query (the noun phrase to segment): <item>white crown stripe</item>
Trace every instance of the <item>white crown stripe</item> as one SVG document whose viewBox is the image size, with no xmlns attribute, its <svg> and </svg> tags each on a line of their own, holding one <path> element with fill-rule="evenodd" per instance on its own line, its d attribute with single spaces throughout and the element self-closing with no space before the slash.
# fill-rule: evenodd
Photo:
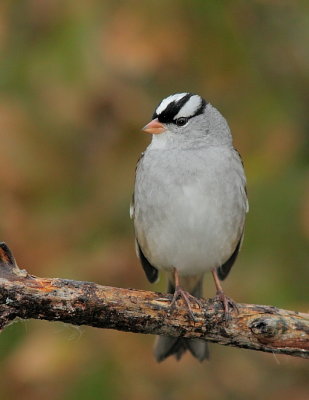
<svg viewBox="0 0 309 400">
<path fill-rule="evenodd" d="M 180 94 L 176 94 L 166 97 L 168 98 L 163 99 L 159 106 L 158 106 L 156 110 L 156 114 L 159 115 L 162 111 L 166 109 L 168 105 L 174 101 L 178 101 L 182 98 L 188 94 L 189 93 L 178 93 Z"/>
<path fill-rule="evenodd" d="M 198 95 L 193 95 L 195 96 L 191 96 L 189 99 L 183 106 L 180 110 L 177 115 L 175 115 L 174 119 L 176 119 L 180 117 L 189 117 L 194 115 L 201 105 L 202 102 L 202 98 Z"/>
</svg>

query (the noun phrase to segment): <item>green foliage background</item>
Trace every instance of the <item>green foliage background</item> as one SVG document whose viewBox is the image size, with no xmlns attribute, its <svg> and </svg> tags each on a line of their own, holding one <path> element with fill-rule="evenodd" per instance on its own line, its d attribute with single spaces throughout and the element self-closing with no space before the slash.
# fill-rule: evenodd
<svg viewBox="0 0 309 400">
<path fill-rule="evenodd" d="M 10 246 L 21 266 L 38 275 L 94 281 L 106 285 L 164 290 L 164 277 L 154 288 L 148 284 L 134 254 L 133 232 L 127 211 L 133 186 L 135 161 L 150 139 L 139 130 L 149 119 L 156 104 L 165 96 L 178 91 L 192 91 L 201 94 L 225 115 L 233 131 L 235 144 L 245 160 L 250 206 L 243 248 L 231 275 L 224 285 L 227 293 L 237 301 L 274 305 L 306 312 L 308 304 L 309 175 L 308 171 L 309 145 L 308 91 L 309 71 L 308 35 L 309 31 L 308 2 L 291 0 L 230 1 L 182 0 L 116 1 L 2 0 L 0 4 L 0 205 L 1 209 L 0 238 Z M 188 356 L 178 363 L 172 359 L 157 365 L 152 358 L 152 337 L 82 327 L 78 329 L 59 323 L 30 321 L 13 324 L 0 335 L 0 399 L 75 399 L 169 399 L 211 400 L 226 399 L 307 399 L 309 395 L 308 366 L 304 360 L 263 354 L 212 345 L 212 361 L 202 364 Z M 212 296 L 215 290 L 209 275 L 206 280 L 205 296 Z"/>
</svg>

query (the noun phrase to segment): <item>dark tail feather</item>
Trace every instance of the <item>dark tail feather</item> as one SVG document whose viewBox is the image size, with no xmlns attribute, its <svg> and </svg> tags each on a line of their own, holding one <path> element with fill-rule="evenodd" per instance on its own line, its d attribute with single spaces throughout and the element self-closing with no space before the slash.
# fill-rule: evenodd
<svg viewBox="0 0 309 400">
<path fill-rule="evenodd" d="M 164 360 L 171 355 L 175 355 L 176 359 L 179 360 L 185 352 L 187 350 L 189 350 L 193 356 L 202 362 L 204 360 L 209 358 L 209 352 L 207 342 L 203 340 L 199 339 L 195 339 L 175 338 L 163 336 L 158 336 L 155 343 L 155 348 L 154 352 L 155 358 L 159 363 Z"/>
<path fill-rule="evenodd" d="M 164 336 L 157 336 L 155 344 L 154 353 L 155 359 L 159 362 L 164 361 L 168 356 L 174 355 L 178 361 L 188 349 L 194 357 L 201 361 L 209 358 L 209 352 L 208 345 L 206 341 L 200 339 L 196 339 L 176 338 Z M 194 290 L 191 291 L 191 294 L 196 297 L 201 297 L 202 293 L 202 278 L 198 283 Z M 169 281 L 168 288 L 168 293 L 173 293 L 175 289 L 173 285 Z"/>
</svg>

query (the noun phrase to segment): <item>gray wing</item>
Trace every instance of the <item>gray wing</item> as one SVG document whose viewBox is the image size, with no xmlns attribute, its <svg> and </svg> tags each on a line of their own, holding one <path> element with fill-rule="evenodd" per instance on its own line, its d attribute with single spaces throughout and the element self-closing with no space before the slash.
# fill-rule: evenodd
<svg viewBox="0 0 309 400">
<path fill-rule="evenodd" d="M 137 255 L 140 260 L 146 276 L 151 283 L 154 283 L 158 278 L 158 269 L 151 265 L 151 264 L 147 259 L 143 253 L 139 244 L 137 240 L 135 242 Z M 134 194 L 133 192 L 132 199 L 130 206 L 130 218 L 134 220 Z M 142 159 L 145 153 L 141 153 L 141 155 L 137 163 L 136 168 L 137 169 L 139 164 Z"/>
<path fill-rule="evenodd" d="M 228 275 L 237 257 L 242 243 L 243 237 L 243 233 L 242 233 L 234 251 L 230 257 L 224 264 L 217 268 L 217 272 L 220 279 L 220 280 L 224 280 Z M 243 184 L 240 188 L 245 205 L 245 211 L 246 213 L 250 210 L 249 209 L 247 194 L 247 190 L 246 186 L 245 175 L 243 175 Z M 244 168 L 244 164 L 240 154 L 236 149 L 234 149 L 237 155 L 238 156 L 242 166 L 242 168 Z"/>
<path fill-rule="evenodd" d="M 131 219 L 134 219 L 134 191 L 133 193 L 130 205 L 129 214 Z M 135 175 L 136 177 L 136 172 L 138 168 L 139 164 L 141 161 L 144 155 L 144 152 L 142 152 L 137 162 L 135 170 Z"/>
</svg>

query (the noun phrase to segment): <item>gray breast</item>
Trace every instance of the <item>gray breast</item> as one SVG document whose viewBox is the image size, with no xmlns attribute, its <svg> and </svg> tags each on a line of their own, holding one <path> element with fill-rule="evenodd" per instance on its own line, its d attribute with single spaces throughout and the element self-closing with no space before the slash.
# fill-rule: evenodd
<svg viewBox="0 0 309 400">
<path fill-rule="evenodd" d="M 160 269 L 169 269 L 175 267 L 184 275 L 200 273 L 221 265 L 230 257 L 242 234 L 247 203 L 244 187 L 245 179 L 242 166 L 237 153 L 230 146 L 222 147 L 207 147 L 198 149 L 174 150 L 147 150 L 137 169 L 136 176 L 134 210 L 134 221 L 136 236 L 144 254 L 153 265 Z"/>
</svg>

